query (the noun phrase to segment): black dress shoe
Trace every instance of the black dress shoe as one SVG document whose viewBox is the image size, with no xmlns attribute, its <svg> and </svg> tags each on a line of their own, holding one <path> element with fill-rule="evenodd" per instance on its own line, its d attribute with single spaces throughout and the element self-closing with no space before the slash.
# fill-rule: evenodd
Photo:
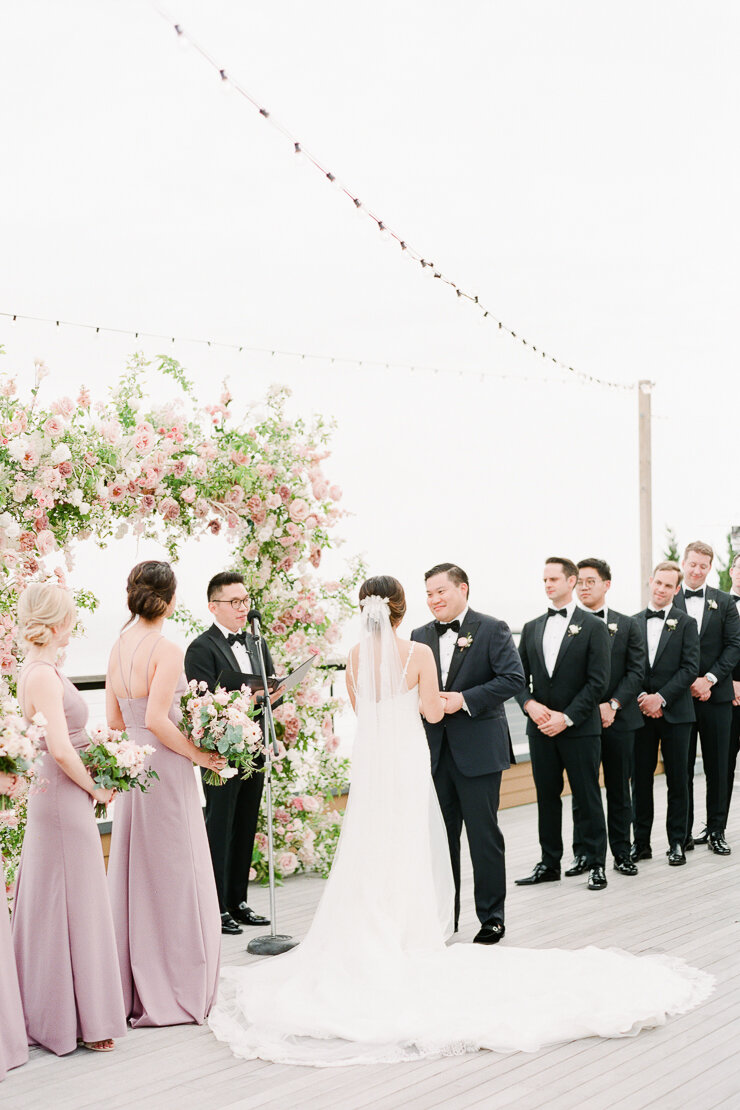
<svg viewBox="0 0 740 1110">
<path fill-rule="evenodd" d="M 229 910 L 231 917 L 237 922 L 251 926 L 266 926 L 270 924 L 269 919 L 254 912 L 250 908 L 245 902 L 241 902 L 238 906 Z"/>
<path fill-rule="evenodd" d="M 600 866 L 597 866 L 590 869 L 589 877 L 587 886 L 589 890 L 599 890 L 604 889 L 607 885 L 607 881 L 604 868 Z"/>
<path fill-rule="evenodd" d="M 529 876 L 521 879 L 515 880 L 515 885 L 535 885 L 540 883 L 558 881 L 560 880 L 560 871 L 549 867 L 540 861 Z"/>
<path fill-rule="evenodd" d="M 698 836 L 692 837 L 694 845 L 702 845 L 707 843 L 709 834 L 707 828 L 705 827 Z"/>
<path fill-rule="evenodd" d="M 727 855 L 731 854 L 731 849 L 725 840 L 723 833 L 708 833 L 708 846 L 711 851 L 719 855 Z"/>
<path fill-rule="evenodd" d="M 686 858 L 683 847 L 680 843 L 677 842 L 671 846 L 667 852 L 668 860 L 669 865 L 674 866 L 684 865 L 686 862 Z"/>
<path fill-rule="evenodd" d="M 581 875 L 589 869 L 588 864 L 587 857 L 582 855 L 576 855 L 570 867 L 564 872 L 565 876 L 569 877 Z"/>
<path fill-rule="evenodd" d="M 484 923 L 478 933 L 474 938 L 473 942 L 488 945 L 494 944 L 501 940 L 505 934 L 505 927 L 503 923 L 495 919 L 491 921 Z"/>
<path fill-rule="evenodd" d="M 241 928 L 228 911 L 221 914 L 221 932 L 225 935 L 240 935 L 243 931 Z"/>
<path fill-rule="evenodd" d="M 641 860 L 647 860 L 652 858 L 652 851 L 649 845 L 641 845 L 636 843 L 632 845 L 630 852 L 630 858 L 633 862 L 637 862 Z"/>
<path fill-rule="evenodd" d="M 614 859 L 613 869 L 618 872 L 624 875 L 633 876 L 638 874 L 638 869 L 635 864 L 628 856 L 619 856 Z"/>
</svg>

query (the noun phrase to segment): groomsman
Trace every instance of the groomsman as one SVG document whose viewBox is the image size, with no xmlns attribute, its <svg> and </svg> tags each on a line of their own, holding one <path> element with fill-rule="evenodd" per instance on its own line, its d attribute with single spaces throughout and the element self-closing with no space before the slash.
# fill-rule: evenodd
<svg viewBox="0 0 740 1110">
<path fill-rule="evenodd" d="M 610 641 L 605 623 L 577 607 L 573 595 L 579 573 L 572 560 L 555 556 L 545 560 L 544 589 L 551 604 L 546 613 L 524 625 L 519 647 L 527 688 L 516 697 L 528 718 L 527 731 L 538 806 L 538 822 L 541 858 L 530 875 L 516 881 L 516 885 L 530 885 L 559 880 L 562 854 L 562 806 L 563 772 L 566 771 L 579 814 L 579 835 L 589 871 L 588 889 L 601 890 L 608 884 L 605 874 L 606 832 L 599 782 L 601 718 L 598 706 L 607 691 L 610 668 Z"/>
<path fill-rule="evenodd" d="M 734 692 L 732 673 L 740 657 L 740 622 L 736 606 L 726 594 L 705 584 L 713 561 L 713 549 L 706 543 L 695 541 L 687 546 L 683 558 L 684 587 L 677 595 L 675 605 L 693 618 L 699 631 L 700 649 L 699 674 L 691 687 L 696 717 L 689 742 L 688 757 L 689 798 L 685 847 L 692 850 L 694 843 L 707 844 L 715 854 L 726 855 L 731 851 L 724 837 L 727 807 L 729 752 Z M 700 739 L 706 784 L 706 820 L 704 828 L 695 841 L 692 836 L 694 812 L 693 780 L 698 738 Z"/>
<path fill-rule="evenodd" d="M 735 772 L 738 754 L 740 747 L 740 661 L 733 670 L 733 687 L 732 720 L 730 736 L 728 771 L 727 812 L 729 810 L 733 789 Z M 730 597 L 734 602 L 740 617 L 740 552 L 734 558 L 729 571 L 732 583 Z"/>
<path fill-rule="evenodd" d="M 242 933 L 241 925 L 264 926 L 270 923 L 268 919 L 255 913 L 247 904 L 247 889 L 264 780 L 264 775 L 258 770 L 245 780 L 238 774 L 217 787 L 204 782 L 206 826 L 221 912 L 222 934 L 233 935 Z M 205 681 L 212 692 L 219 685 L 227 690 L 238 690 L 246 681 L 245 675 L 260 673 L 257 647 L 252 635 L 245 630 L 250 601 L 242 575 L 234 572 L 221 572 L 211 579 L 207 587 L 208 607 L 215 622 L 187 647 L 184 663 L 187 680 Z M 275 673 L 268 650 L 266 660 L 268 676 Z"/>
<path fill-rule="evenodd" d="M 524 676 L 509 627 L 502 621 L 473 610 L 469 605 L 469 581 L 466 572 L 453 563 L 441 563 L 425 573 L 427 604 L 435 620 L 413 631 L 410 639 L 430 645 L 436 660 L 440 686 L 445 702 L 445 715 L 439 723 L 423 722 L 430 750 L 432 775 L 446 827 L 455 886 L 455 929 L 460 910 L 460 837 L 464 822 L 473 866 L 475 907 L 481 926 L 473 941 L 483 944 L 496 944 L 505 934 L 504 910 L 506 891 L 504 839 L 497 818 L 502 771 L 514 761 L 504 703 L 523 686 Z"/>
<path fill-rule="evenodd" d="M 630 829 L 632 818 L 630 783 L 634 754 L 634 738 L 636 730 L 642 726 L 642 716 L 637 703 L 637 695 L 642 689 L 646 666 L 646 648 L 637 623 L 630 617 L 609 607 L 605 599 L 611 584 L 611 570 L 606 562 L 595 557 L 579 561 L 576 591 L 580 604 L 605 623 L 610 639 L 610 677 L 606 693 L 598 707 L 601 719 L 601 754 L 607 803 L 607 824 L 609 844 L 614 858 L 614 870 L 631 877 L 639 872 L 630 856 Z M 582 874 L 589 867 L 581 839 L 578 805 L 573 799 L 574 834 L 573 839 L 574 862 L 565 874 L 570 876 Z"/>
<path fill-rule="evenodd" d="M 643 690 L 637 697 L 644 723 L 635 738 L 635 767 L 633 784 L 635 841 L 630 852 L 633 862 L 652 858 L 651 835 L 654 814 L 653 803 L 654 774 L 660 745 L 667 783 L 668 798 L 666 827 L 668 839 L 668 861 L 671 866 L 685 865 L 684 843 L 688 808 L 687 752 L 695 713 L 690 689 L 699 671 L 699 640 L 696 623 L 674 604 L 682 579 L 682 571 L 675 562 L 665 561 L 657 565 L 650 580 L 650 604 L 635 617 L 647 648 L 648 665 Z"/>
</svg>

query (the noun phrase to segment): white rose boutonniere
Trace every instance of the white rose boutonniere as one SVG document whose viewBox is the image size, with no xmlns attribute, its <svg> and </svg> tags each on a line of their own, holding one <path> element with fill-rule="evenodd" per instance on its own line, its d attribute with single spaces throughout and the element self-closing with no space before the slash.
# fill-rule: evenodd
<svg viewBox="0 0 740 1110">
<path fill-rule="evenodd" d="M 573 637 L 579 634 L 581 630 L 581 626 L 574 623 L 570 624 L 567 630 L 568 637 Z"/>
<path fill-rule="evenodd" d="M 614 637 L 618 630 L 618 623 L 614 622 L 615 623 L 609 623 L 607 626 L 610 636 Z"/>
<path fill-rule="evenodd" d="M 457 641 L 457 647 L 463 650 L 470 647 L 473 642 L 473 636 L 469 634 L 465 636 L 460 636 Z"/>
<path fill-rule="evenodd" d="M 665 624 L 669 631 L 672 632 L 676 629 L 678 622 L 677 618 L 671 618 L 666 620 Z"/>
<path fill-rule="evenodd" d="M 707 607 L 711 610 L 716 610 L 718 607 L 717 602 L 711 598 L 707 600 Z"/>
</svg>

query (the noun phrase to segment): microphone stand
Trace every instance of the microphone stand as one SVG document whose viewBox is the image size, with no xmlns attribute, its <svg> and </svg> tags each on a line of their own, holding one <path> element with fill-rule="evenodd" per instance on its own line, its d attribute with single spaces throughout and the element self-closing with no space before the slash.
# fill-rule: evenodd
<svg viewBox="0 0 740 1110">
<path fill-rule="evenodd" d="M 276 933 L 276 913 L 272 790 L 272 767 L 273 757 L 278 755 L 278 749 L 266 670 L 265 644 L 260 630 L 260 614 L 255 610 L 251 610 L 248 617 L 252 625 L 252 633 L 257 645 L 257 650 L 264 693 L 263 712 L 263 736 L 264 740 L 266 813 L 268 848 L 268 871 L 270 910 L 270 934 L 254 938 L 247 944 L 247 951 L 252 954 L 267 955 L 279 954 L 296 946 L 298 942 L 288 935 Z"/>
</svg>

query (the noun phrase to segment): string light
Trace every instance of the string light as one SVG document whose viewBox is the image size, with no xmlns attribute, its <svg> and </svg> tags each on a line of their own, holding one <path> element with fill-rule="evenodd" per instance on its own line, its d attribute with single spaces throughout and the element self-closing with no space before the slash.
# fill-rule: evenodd
<svg viewBox="0 0 740 1110">
<path fill-rule="evenodd" d="M 555 356 L 537 350 L 529 340 L 516 333 L 481 304 L 478 296 L 471 295 L 450 279 L 417 251 L 384 221 L 364 205 L 347 186 L 339 183 L 335 174 L 320 162 L 291 131 L 273 118 L 267 108 L 237 81 L 229 78 L 229 86 L 255 108 L 263 118 L 292 144 L 295 153 L 300 153 L 332 184 L 353 203 L 357 212 L 372 220 L 379 228 L 384 238 L 393 241 L 408 258 L 420 263 L 423 269 L 431 267 L 435 278 L 455 291 L 459 300 L 463 298 L 470 300 L 482 313 L 482 318 L 491 320 L 498 326 L 498 330 L 507 333 L 514 341 L 518 340 L 524 347 L 549 359 L 562 370 L 584 382 L 616 389 L 632 389 L 633 386 L 607 380 L 574 368 Z M 171 17 L 156 3 L 151 3 L 155 10 L 175 31 L 178 43 L 187 44 L 225 80 L 225 72 L 222 66 L 179 24 L 173 22 Z"/>
<path fill-rule="evenodd" d="M 449 374 L 459 377 L 479 376 L 495 380 L 564 385 L 576 384 L 572 380 L 565 378 L 532 377 L 519 374 L 503 374 L 471 369 L 454 369 L 424 365 L 368 359 L 257 347 L 217 340 L 158 333 L 88 324 L 79 322 L 9 313 L 0 311 L 0 319 L 5 319 L 12 325 L 20 321 L 46 324 L 92 331 L 94 335 L 107 334 L 162 341 L 172 343 L 199 345 L 232 352 L 258 354 L 324 362 L 334 365 L 338 363 L 359 367 L 377 367 L 385 369 L 399 369 L 417 373 Z M 602 387 L 630 391 L 636 388 L 635 384 L 611 383 L 593 379 L 590 383 Z"/>
</svg>

